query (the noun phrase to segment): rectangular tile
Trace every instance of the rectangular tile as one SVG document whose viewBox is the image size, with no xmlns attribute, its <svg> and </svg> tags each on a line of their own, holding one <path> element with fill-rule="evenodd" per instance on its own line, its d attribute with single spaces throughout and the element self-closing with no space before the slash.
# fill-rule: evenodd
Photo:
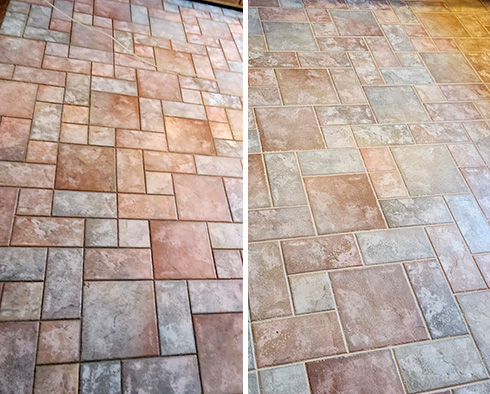
<svg viewBox="0 0 490 394">
<path fill-rule="evenodd" d="M 337 149 L 333 150 L 322 150 L 298 152 L 298 157 L 303 176 L 328 175 L 332 174 L 353 173 L 363 173 L 365 170 L 361 157 L 357 149 Z"/>
<path fill-rule="evenodd" d="M 423 229 L 419 228 L 411 228 L 409 229 L 394 229 L 382 231 L 359 233 L 356 235 L 362 255 L 366 264 L 368 265 L 428 258 L 435 257 L 428 239 Z"/>
<path fill-rule="evenodd" d="M 476 381 L 486 378 L 487 374 L 480 360 L 477 350 L 469 336 L 402 347 L 395 349 L 395 353 L 401 372 L 402 377 L 409 393 L 436 389 L 454 385 Z"/>
<path fill-rule="evenodd" d="M 334 312 L 321 313 L 258 323 L 252 325 L 256 346 L 256 355 L 258 367 L 264 367 L 282 364 L 346 352 L 343 343 L 337 318 Z"/>
<path fill-rule="evenodd" d="M 381 200 L 380 203 L 389 227 L 402 227 L 449 223 L 454 222 L 446 206 L 442 197 L 422 197 L 420 198 L 411 198 L 399 199 Z"/>
<path fill-rule="evenodd" d="M 472 196 L 467 194 L 468 195 L 459 195 L 447 196 L 445 197 L 451 211 L 460 230 L 472 253 L 477 253 L 490 252 L 490 226 L 486 220 L 478 205 Z"/>
</svg>

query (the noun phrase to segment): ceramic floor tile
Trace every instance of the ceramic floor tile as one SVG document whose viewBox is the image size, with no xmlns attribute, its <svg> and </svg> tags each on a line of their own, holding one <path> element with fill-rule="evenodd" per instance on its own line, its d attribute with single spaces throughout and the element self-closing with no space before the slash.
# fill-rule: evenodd
<svg viewBox="0 0 490 394">
<path fill-rule="evenodd" d="M 398 375 L 395 364 L 390 351 L 383 350 L 353 356 L 333 358 L 328 360 L 307 363 L 307 370 L 310 377 L 310 381 L 313 392 L 359 392 L 363 390 L 368 390 L 374 392 L 382 391 L 395 394 L 403 392 L 402 384 Z"/>
<path fill-rule="evenodd" d="M 385 266 L 334 272 L 330 274 L 333 289 L 335 294 L 341 321 L 343 322 L 347 343 L 351 351 L 370 349 L 386 346 L 419 341 L 428 338 L 428 334 L 426 330 L 407 281 L 400 266 Z"/>
<path fill-rule="evenodd" d="M 113 0 L 75 3 L 63 0 L 53 2 L 54 9 L 37 1 L 10 1 L 4 22 L 0 21 L 0 340 L 0 393 L 144 393 L 211 393 L 224 376 L 228 381 L 219 390 L 226 393 L 241 391 L 241 328 L 243 262 L 242 257 L 243 134 L 242 130 L 243 12 L 230 8 L 169 0 L 134 0 L 123 4 Z M 208 321 L 198 349 L 195 343 L 196 317 L 215 311 L 220 314 Z M 212 351 L 231 327 L 235 328 L 219 354 Z M 193 309 L 189 300 L 188 279 L 215 279 L 192 284 Z M 299 11 L 315 48 L 316 42 L 304 11 Z M 270 20 L 296 21 L 271 9 Z M 233 325 L 220 320 L 224 310 Z M 208 347 L 209 333 L 215 334 L 215 342 Z M 303 185 L 297 166 L 297 185 Z M 317 137 L 323 147 L 320 129 Z"/>
<path fill-rule="evenodd" d="M 310 200 L 312 212 L 317 227 L 320 234 L 327 234 L 360 230 L 380 229 L 385 227 L 384 221 L 381 213 L 377 205 L 375 196 L 366 175 L 360 174 L 358 175 L 341 175 L 321 177 L 311 177 L 305 179 L 306 188 Z"/>
</svg>

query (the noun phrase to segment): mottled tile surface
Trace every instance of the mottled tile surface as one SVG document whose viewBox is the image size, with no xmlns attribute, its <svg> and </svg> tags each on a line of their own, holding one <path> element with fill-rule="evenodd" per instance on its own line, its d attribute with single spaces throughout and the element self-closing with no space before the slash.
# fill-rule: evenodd
<svg viewBox="0 0 490 394">
<path fill-rule="evenodd" d="M 249 368 L 249 393 L 390 393 L 434 392 L 440 394 L 489 392 L 488 377 L 478 356 L 488 365 L 487 293 L 490 285 L 490 89 L 490 6 L 479 0 L 400 1 L 396 0 L 249 0 L 249 256 L 249 299 L 252 334 L 252 358 Z M 338 325 L 347 349 L 327 349 L 323 341 L 337 338 L 329 332 Z M 318 329 L 320 317 L 334 314 L 338 316 Z"/>
<path fill-rule="evenodd" d="M 242 324 L 242 183 L 243 13 L 231 8 L 181 0 L 73 1 L 12 0 L 0 25 L 0 390 L 1 394 L 186 393 L 217 392 L 213 388 L 225 378 L 221 392 L 241 392 Z M 216 310 L 216 317 L 207 321 L 200 342 L 196 346 L 197 317 L 207 317 Z M 221 344 L 222 332 L 230 336 L 219 353 L 213 353 L 216 344 Z M 192 309 L 188 280 L 204 280 L 192 286 Z M 332 85 L 329 102 L 338 102 Z M 209 335 L 216 333 L 214 344 L 208 346 Z M 297 185 L 302 185 L 298 164 Z M 224 310 L 229 321 L 220 320 Z M 323 141 L 318 127 L 318 141 Z"/>
</svg>

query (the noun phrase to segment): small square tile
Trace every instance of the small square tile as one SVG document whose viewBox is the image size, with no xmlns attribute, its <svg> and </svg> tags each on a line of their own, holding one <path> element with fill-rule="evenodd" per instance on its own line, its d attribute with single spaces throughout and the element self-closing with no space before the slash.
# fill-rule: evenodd
<svg viewBox="0 0 490 394">
<path fill-rule="evenodd" d="M 119 361 L 105 361 L 101 362 L 82 363 L 80 369 L 80 394 L 107 393 L 117 393 L 121 392 L 121 365 Z"/>
<path fill-rule="evenodd" d="M 58 143 L 44 141 L 30 140 L 28 146 L 26 160 L 26 162 L 38 163 L 43 164 L 56 164 L 58 151 Z"/>
<path fill-rule="evenodd" d="M 242 269 L 243 271 L 242 257 L 240 251 L 236 250 L 215 250 L 213 251 L 218 277 L 221 278 L 242 278 Z"/>
<path fill-rule="evenodd" d="M 113 219 L 86 219 L 85 228 L 85 247 L 106 247 L 117 246 L 118 241 L 117 226 L 117 220 Z"/>
<path fill-rule="evenodd" d="M 51 214 L 51 210 L 53 195 L 53 190 L 37 189 L 21 189 L 17 206 L 17 214 L 21 215 L 44 216 L 48 216 Z"/>
<path fill-rule="evenodd" d="M 0 320 L 36 320 L 40 318 L 42 297 L 43 288 L 43 284 L 38 282 L 15 282 L 11 283 L 5 283 L 0 308 Z"/>
<path fill-rule="evenodd" d="M 41 322 L 37 359 L 37 364 L 44 364 L 76 362 L 79 358 L 80 334 L 80 321 L 76 320 L 60 320 L 58 321 L 45 321 Z"/>
<path fill-rule="evenodd" d="M 173 185 L 172 178 L 171 174 L 167 173 L 155 172 L 146 172 L 146 182 L 147 192 L 150 194 L 168 194 L 173 195 Z"/>
<path fill-rule="evenodd" d="M 300 314 L 324 311 L 334 309 L 334 303 L 332 295 L 330 282 L 326 273 L 322 272 L 320 273 L 306 274 L 290 276 L 289 279 L 291 289 L 293 305 L 296 313 Z"/>
<path fill-rule="evenodd" d="M 149 225 L 147 220 L 129 220 L 119 219 L 119 247 L 150 247 L 150 242 Z"/>
<path fill-rule="evenodd" d="M 36 366 L 36 374 L 34 388 L 34 394 L 47 394 L 55 392 L 62 392 L 68 394 L 76 394 L 78 389 L 79 369 L 79 364 L 61 364 L 57 365 Z"/>
</svg>

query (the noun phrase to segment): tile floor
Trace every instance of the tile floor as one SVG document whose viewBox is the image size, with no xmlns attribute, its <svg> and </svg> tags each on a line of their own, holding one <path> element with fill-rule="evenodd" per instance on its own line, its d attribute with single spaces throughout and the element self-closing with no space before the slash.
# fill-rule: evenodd
<svg viewBox="0 0 490 394">
<path fill-rule="evenodd" d="M 490 289 L 490 3 L 473 0 L 404 1 L 397 0 L 249 0 L 249 236 L 250 306 L 249 393 L 440 393 L 490 393 Z"/>
<path fill-rule="evenodd" d="M 0 29 L 0 393 L 4 394 L 147 393 L 237 393 L 242 391 L 242 161 L 242 12 L 183 0 L 75 0 L 54 0 L 55 11 L 43 0 L 12 0 Z M 73 24 L 68 16 L 88 26 Z M 114 42 L 106 34 L 113 36 L 126 47 Z"/>
</svg>

